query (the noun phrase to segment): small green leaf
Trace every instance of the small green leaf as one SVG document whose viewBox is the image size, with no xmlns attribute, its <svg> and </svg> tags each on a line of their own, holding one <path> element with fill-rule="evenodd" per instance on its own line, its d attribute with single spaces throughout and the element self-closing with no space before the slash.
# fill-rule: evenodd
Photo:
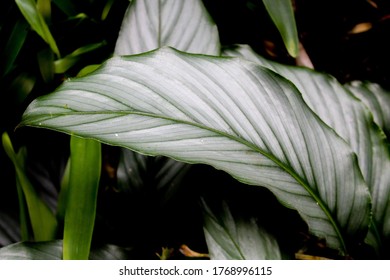
<svg viewBox="0 0 390 280">
<path fill-rule="evenodd" d="M 293 8 L 291 0 L 262 0 L 271 18 L 279 31 L 281 35 L 287 50 L 290 55 L 294 58 L 298 56 L 299 52 L 299 41 L 298 37 L 297 30 Z"/>
<path fill-rule="evenodd" d="M 232 214 L 226 203 L 223 203 L 222 212 L 217 215 L 214 214 L 204 201 L 202 203 L 204 214 L 204 229 L 206 240 L 208 246 L 210 258 L 216 260 L 276 260 L 281 259 L 281 253 L 277 242 L 275 238 L 262 228 L 258 226 L 254 218 L 235 218 Z"/>
<path fill-rule="evenodd" d="M 37 32 L 42 39 L 47 43 L 55 54 L 60 58 L 60 53 L 56 43 L 43 17 L 39 12 L 36 4 L 34 0 L 15 0 L 15 1 L 23 15 L 31 26 L 33 30 Z"/>
<path fill-rule="evenodd" d="M 68 260 L 75 259 L 88 259 L 91 243 L 93 230 L 95 221 L 97 197 L 101 168 L 101 144 L 93 140 L 82 139 L 72 135 L 71 140 L 70 170 L 68 190 L 66 195 L 67 199 L 65 216 L 63 254 L 63 258 Z"/>
<path fill-rule="evenodd" d="M 90 52 L 100 48 L 106 45 L 105 41 L 102 42 L 93 44 L 90 44 L 79 48 L 70 54 L 62 58 L 55 61 L 54 62 L 54 69 L 55 73 L 59 74 L 60 73 L 64 73 L 78 62 L 82 57 L 82 55 Z"/>
</svg>

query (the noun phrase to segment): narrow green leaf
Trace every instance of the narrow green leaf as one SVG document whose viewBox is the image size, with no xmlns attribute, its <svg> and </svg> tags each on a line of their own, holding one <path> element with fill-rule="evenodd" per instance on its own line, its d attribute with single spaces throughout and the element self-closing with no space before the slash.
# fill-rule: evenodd
<svg viewBox="0 0 390 280">
<path fill-rule="evenodd" d="M 107 1 L 104 7 L 102 12 L 101 19 L 102 20 L 104 21 L 107 17 L 110 11 L 115 0 L 107 0 Z"/>
<path fill-rule="evenodd" d="M 37 0 L 36 3 L 37 9 L 39 13 L 40 14 L 41 14 L 43 18 L 44 18 L 46 22 L 50 22 L 51 18 L 51 0 Z"/>
<path fill-rule="evenodd" d="M 337 82 L 335 78 L 304 68 L 283 65 L 265 59 L 257 54 L 247 46 L 238 46 L 237 48 L 225 51 L 225 55 L 244 57 L 261 65 L 273 70 L 282 75 L 294 83 L 301 92 L 306 103 L 319 115 L 322 120 L 330 126 L 345 140 L 349 143 L 351 147 L 358 156 L 359 164 L 365 179 L 370 189 L 372 197 L 373 211 L 374 220 L 380 237 L 376 242 L 380 244 L 381 238 L 388 239 L 390 238 L 390 197 L 390 153 L 386 138 L 382 131 L 374 124 L 372 117 L 371 112 L 344 87 Z M 383 100 L 385 104 L 384 95 L 379 94 Z M 378 105 L 376 106 L 378 113 L 381 110 Z M 375 102 L 373 98 L 371 102 Z"/>
<path fill-rule="evenodd" d="M 27 207 L 26 200 L 24 195 L 22 186 L 17 176 L 16 177 L 16 184 L 18 196 L 19 212 L 20 229 L 21 237 L 21 241 L 27 241 L 32 239 L 34 234 L 30 232 L 30 228 L 31 226 Z"/>
<path fill-rule="evenodd" d="M 34 189 L 26 174 L 25 167 L 25 149 L 22 149 L 19 155 L 16 154 L 13 147 L 10 139 L 7 133 L 3 133 L 2 138 L 3 146 L 7 154 L 13 163 L 14 164 L 18 183 L 22 188 L 27 204 L 30 219 L 35 241 L 45 241 L 53 239 L 55 236 L 57 226 L 57 222 L 54 215 L 45 203 L 40 198 Z"/>
<path fill-rule="evenodd" d="M 7 43 L 4 49 L 1 54 L 1 58 L 3 65 L 2 72 L 2 76 L 5 76 L 8 72 L 12 70 L 15 61 L 24 43 L 27 36 L 28 30 L 28 23 L 24 20 L 18 20 L 15 24 L 10 35 L 7 39 Z"/>
<path fill-rule="evenodd" d="M 197 53 L 215 55 L 219 55 L 220 51 L 219 38 L 217 27 L 212 21 L 205 8 L 201 0 L 188 0 L 184 1 L 168 0 L 154 0 L 144 1 L 134 0 L 131 3 L 125 15 L 117 41 L 115 50 L 115 54 L 120 55 L 125 55 L 141 53 L 165 46 L 170 46 L 180 50 L 192 53 Z"/>
<path fill-rule="evenodd" d="M 90 52 L 100 48 L 106 45 L 106 41 L 101 41 L 103 42 L 92 44 L 90 44 L 79 48 L 70 54 L 62 58 L 55 61 L 54 62 L 54 68 L 55 73 L 64 73 L 67 71 L 79 61 L 82 57 L 82 55 Z"/>
<path fill-rule="evenodd" d="M 291 0 L 262 0 L 271 18 L 279 31 L 281 35 L 287 50 L 290 55 L 294 58 L 298 56 L 299 52 L 299 42 L 297 30 L 293 8 Z"/>
<path fill-rule="evenodd" d="M 247 219 L 234 217 L 226 203 L 222 204 L 222 213 L 215 215 L 203 200 L 202 204 L 204 212 L 204 230 L 207 244 L 209 251 L 210 258 L 216 260 L 276 260 L 281 259 L 281 253 L 276 239 L 262 228 L 258 226 L 254 218 Z"/>
<path fill-rule="evenodd" d="M 67 202 L 66 206 L 64 230 L 63 259 L 88 259 L 91 243 L 95 219 L 97 197 L 101 168 L 101 144 L 93 140 L 83 139 L 73 136 L 71 138 L 71 146 L 69 184 L 67 192 Z"/>
<path fill-rule="evenodd" d="M 205 163 L 226 171 L 239 180 L 247 184 L 267 187 L 286 205 L 297 210 L 308 224 L 313 233 L 326 239 L 330 247 L 346 250 L 345 240 L 351 238 L 364 238 L 370 219 L 370 199 L 368 189 L 362 177 L 355 155 L 347 144 L 315 115 L 304 102 L 300 94 L 292 84 L 273 72 L 254 63 L 240 59 L 212 57 L 186 54 L 167 48 L 156 51 L 134 56 L 112 58 L 101 68 L 88 76 L 67 82 L 54 93 L 35 100 L 25 111 L 21 125 L 43 127 L 96 139 L 103 142 L 121 146 L 150 155 L 161 155 L 191 163 Z"/>
<path fill-rule="evenodd" d="M 55 54 L 60 58 L 60 53 L 56 43 L 43 17 L 39 12 L 36 4 L 34 0 L 15 0 L 15 1 L 23 15 L 31 26 L 33 30 L 37 32 L 40 37 L 47 43 Z"/>
</svg>

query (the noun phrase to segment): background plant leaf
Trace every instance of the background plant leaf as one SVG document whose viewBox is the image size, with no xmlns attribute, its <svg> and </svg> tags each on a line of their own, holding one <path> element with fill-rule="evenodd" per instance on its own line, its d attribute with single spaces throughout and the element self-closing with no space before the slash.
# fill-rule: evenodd
<svg viewBox="0 0 390 280">
<path fill-rule="evenodd" d="M 159 195 L 159 202 L 162 204 L 166 204 L 175 194 L 178 189 L 183 178 L 189 169 L 191 165 L 163 157 L 147 157 L 141 154 L 125 149 L 121 149 L 119 162 L 117 170 L 117 180 L 119 189 L 127 193 L 134 193 L 141 192 L 145 189 L 153 188 Z"/>
<path fill-rule="evenodd" d="M 213 23 L 201 1 L 197 0 L 188 0 L 184 1 L 168 0 L 164 1 L 160 0 L 140 1 L 135 0 L 131 2 L 124 18 L 120 32 L 116 43 L 115 54 L 120 55 L 128 55 L 146 52 L 164 46 L 170 46 L 186 52 L 218 55 L 220 51 L 218 32 L 216 25 Z"/>
<path fill-rule="evenodd" d="M 210 258 L 216 260 L 261 260 L 270 259 L 274 260 L 281 259 L 281 253 L 276 239 L 264 229 L 258 226 L 254 218 L 234 217 L 226 203 L 222 203 L 222 211 L 216 215 L 213 212 L 203 199 L 202 204 L 204 215 L 204 227 L 205 236 L 209 251 Z"/>
<path fill-rule="evenodd" d="M 284 43 L 289 54 L 293 57 L 297 57 L 299 53 L 299 43 L 296 23 L 295 20 L 294 12 L 291 0 L 262 0 L 270 16 L 280 33 L 282 37 Z"/>
<path fill-rule="evenodd" d="M 0 57 L 3 64 L 1 70 L 1 77 L 5 76 L 14 67 L 14 63 L 26 39 L 28 31 L 28 23 L 24 19 L 20 19 L 15 22 L 14 26 L 10 35 L 7 39 L 7 42 L 4 49 L 0 52 Z"/>
<path fill-rule="evenodd" d="M 55 54 L 60 58 L 60 53 L 56 43 L 43 17 L 39 12 L 36 4 L 34 0 L 15 0 L 15 1 L 23 15 L 31 26 L 33 30 L 37 32 L 40 37 L 47 43 Z"/>
<path fill-rule="evenodd" d="M 26 150 L 22 149 L 18 154 L 15 153 L 10 139 L 7 133 L 3 133 L 2 138 L 3 146 L 7 154 L 15 166 L 16 178 L 19 186 L 21 186 L 27 204 L 28 212 L 35 241 L 45 241 L 53 239 L 55 237 L 57 226 L 56 218 L 44 201 L 39 197 L 27 176 L 25 168 Z M 25 220 L 24 216 L 23 220 Z"/>
<path fill-rule="evenodd" d="M 250 62 L 234 59 L 198 56 L 181 53 L 167 48 L 141 55 L 111 59 L 99 70 L 86 77 L 67 82 L 54 93 L 33 101 L 24 113 L 22 125 L 44 127 L 95 139 L 151 155 L 165 155 L 185 162 L 205 163 L 226 171 L 239 180 L 249 184 L 267 187 L 286 205 L 298 210 L 314 234 L 326 238 L 330 247 L 345 250 L 345 237 L 361 238 L 365 236 L 370 218 L 370 197 L 355 157 L 346 143 L 342 140 L 311 111 L 291 83 L 270 71 Z"/>
<path fill-rule="evenodd" d="M 347 141 L 358 156 L 359 164 L 365 179 L 369 186 L 372 196 L 373 210 L 374 218 L 379 236 L 376 237 L 379 243 L 382 238 L 387 239 L 390 237 L 389 225 L 390 217 L 390 179 L 390 153 L 387 140 L 382 132 L 373 122 L 371 112 L 344 87 L 336 81 L 333 77 L 304 68 L 283 65 L 265 59 L 255 53 L 252 49 L 247 46 L 238 46 L 237 48 L 224 51 L 226 55 L 244 57 L 261 65 L 273 70 L 282 75 L 294 83 L 302 94 L 305 101 L 321 118 L 326 123 L 333 128 L 343 139 Z"/>
<path fill-rule="evenodd" d="M 0 259 L 3 260 L 62 260 L 62 240 L 52 240 L 54 241 L 40 242 L 23 242 L 15 243 L 0 249 Z M 130 256 L 130 251 L 114 245 L 108 244 L 104 245 L 96 246 L 91 249 L 89 260 L 119 260 L 128 259 Z"/>
</svg>

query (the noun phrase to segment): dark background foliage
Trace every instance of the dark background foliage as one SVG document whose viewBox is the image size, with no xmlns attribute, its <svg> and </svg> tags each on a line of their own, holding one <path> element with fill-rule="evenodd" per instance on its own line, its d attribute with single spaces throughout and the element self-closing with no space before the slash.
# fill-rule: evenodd
<svg viewBox="0 0 390 280">
<path fill-rule="evenodd" d="M 151 258 L 163 246 L 177 248 L 182 244 L 187 244 L 199 251 L 206 251 L 202 229 L 202 219 L 197 200 L 201 195 L 216 204 L 222 198 L 231 202 L 233 208 L 245 215 L 254 214 L 260 219 L 264 219 L 270 231 L 276 235 L 285 251 L 295 252 L 304 246 L 311 246 L 313 250 L 320 247 L 318 242 L 309 238 L 306 233 L 306 227 L 295 212 L 283 208 L 269 192 L 241 185 L 225 174 L 204 166 L 193 166 L 182 183 L 182 187 L 168 203 L 163 203 L 161 199 L 164 195 L 161 190 L 156 189 L 155 175 L 159 165 L 152 161 L 148 165 L 148 172 L 141 175 L 145 182 L 143 190 L 117 189 L 116 170 L 119 159 L 119 150 L 113 147 L 104 147 L 103 178 L 99 196 L 97 221 L 95 231 L 95 243 L 112 243 L 127 247 L 136 247 L 140 257 Z M 128 4 L 128 0 L 115 0 L 106 20 L 99 18 L 107 0 L 71 1 L 75 14 L 83 13 L 87 16 L 80 20 L 72 19 L 53 3 L 50 28 L 62 55 L 67 54 L 84 45 L 104 41 L 105 46 L 84 56 L 82 60 L 64 74 L 56 74 L 50 79 L 44 78 L 40 72 L 38 54 L 49 49 L 42 39 L 26 25 L 27 37 L 11 71 L 4 74 L 4 62 L 7 58 L 6 44 L 15 22 L 24 20 L 14 1 L 6 0 L 0 3 L 0 94 L 2 108 L 0 112 L 0 130 L 9 132 L 16 147 L 28 146 L 28 170 L 32 181 L 49 205 L 54 209 L 62 175 L 69 151 L 68 136 L 48 131 L 25 128 L 14 131 L 26 106 L 36 97 L 51 92 L 64 80 L 75 75 L 86 65 L 99 64 L 112 55 L 122 18 Z M 333 75 L 342 83 L 354 80 L 367 80 L 381 84 L 385 88 L 390 88 L 389 66 L 390 2 L 385 0 L 362 0 L 324 1 L 294 0 L 299 37 L 316 69 Z M 288 56 L 280 37 L 260 0 L 204 0 L 205 5 L 218 27 L 222 45 L 249 44 L 261 55 L 283 63 L 294 64 L 294 59 Z M 0 150 L 0 247 L 19 240 L 17 225 L 18 209 L 13 167 L 2 149 Z M 363 32 L 357 32 L 354 28 L 360 24 L 367 29 Z M 25 89 L 32 83 L 31 92 Z"/>
</svg>

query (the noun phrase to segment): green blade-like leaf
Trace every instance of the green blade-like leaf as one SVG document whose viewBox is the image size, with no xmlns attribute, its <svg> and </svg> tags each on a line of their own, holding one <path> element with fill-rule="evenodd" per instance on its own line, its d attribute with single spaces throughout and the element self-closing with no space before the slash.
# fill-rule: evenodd
<svg viewBox="0 0 390 280">
<path fill-rule="evenodd" d="M 15 152 L 10 139 L 7 133 L 3 133 L 2 138 L 3 146 L 7 154 L 15 166 L 17 180 L 17 184 L 22 188 L 24 196 L 26 200 L 29 215 L 35 241 L 45 241 L 54 239 L 57 227 L 57 222 L 55 217 L 49 208 L 36 192 L 26 174 L 25 163 L 26 156 L 25 154 L 26 150 L 22 149 L 17 155 Z"/>
<path fill-rule="evenodd" d="M 374 119 L 377 124 L 383 129 L 388 136 L 390 135 L 390 92 L 386 90 L 377 84 L 366 82 L 355 81 L 345 86 L 353 93 L 353 94 L 366 104 L 373 114 Z"/>
<path fill-rule="evenodd" d="M 264 5 L 282 37 L 284 43 L 289 54 L 293 57 L 297 57 L 299 52 L 299 43 L 296 24 L 295 19 L 293 8 L 291 0 L 263 0 Z"/>
<path fill-rule="evenodd" d="M 90 44 L 79 48 L 70 54 L 62 58 L 55 61 L 54 62 L 54 69 L 55 73 L 64 73 L 78 62 L 82 57 L 82 55 L 90 52 L 100 48 L 106 45 L 105 41 L 102 42 L 93 44 Z"/>
<path fill-rule="evenodd" d="M 100 177 L 101 165 L 101 144 L 93 140 L 87 140 L 72 136 L 71 139 L 71 148 L 69 182 L 67 187 L 66 196 L 68 200 L 66 204 L 64 230 L 63 259 L 88 259 L 91 243 L 93 230 L 95 221 L 96 211 L 97 196 Z"/>
<path fill-rule="evenodd" d="M 222 206 L 222 213 L 215 215 L 203 200 L 202 204 L 204 212 L 204 227 L 205 236 L 208 247 L 210 258 L 216 260 L 261 260 L 270 259 L 274 260 L 281 259 L 281 253 L 276 239 L 262 228 L 258 226 L 254 218 L 247 219 L 234 217 L 225 202 Z"/>
<path fill-rule="evenodd" d="M 347 141 L 358 156 L 359 164 L 365 179 L 369 186 L 372 195 L 373 211 L 375 221 L 381 236 L 379 239 L 383 238 L 387 239 L 390 238 L 390 209 L 388 206 L 390 203 L 390 171 L 390 153 L 386 139 L 383 133 L 373 122 L 372 116 L 366 107 L 332 77 L 304 68 L 288 66 L 269 61 L 256 54 L 254 51 L 247 46 L 239 46 L 234 50 L 227 50 L 224 54 L 232 56 L 241 56 L 275 71 L 282 75 L 294 83 L 301 92 L 306 103 L 320 116 L 322 120 L 333 128 L 341 137 Z"/>
<path fill-rule="evenodd" d="M 7 43 L 2 51 L 1 50 L 0 56 L 3 66 L 0 70 L 1 76 L 5 76 L 8 72 L 12 70 L 15 61 L 24 43 L 27 36 L 28 24 L 24 19 L 19 19 L 15 24 L 10 35 L 7 39 Z"/>
<path fill-rule="evenodd" d="M 22 242 L 9 245 L 0 249 L 0 260 L 62 260 L 62 240 L 53 240 L 55 241 L 39 242 Z M 130 255 L 128 250 L 122 248 L 114 245 L 106 244 L 98 247 L 92 248 L 89 259 L 92 260 L 119 260 L 128 259 Z"/>
<path fill-rule="evenodd" d="M 297 210 L 308 223 L 312 233 L 327 239 L 329 246 L 345 250 L 345 238 L 365 235 L 370 218 L 369 194 L 356 160 L 348 145 L 317 117 L 307 106 L 299 93 L 292 84 L 269 70 L 250 62 L 237 59 L 212 57 L 184 54 L 168 48 L 146 54 L 109 59 L 105 66 L 86 77 L 67 82 L 53 94 L 35 100 L 24 113 L 22 125 L 44 127 L 95 139 L 151 155 L 162 155 L 192 163 L 205 163 L 226 171 L 239 180 L 248 184 L 267 187 L 285 204 Z"/>
<path fill-rule="evenodd" d="M 39 12 L 36 4 L 34 0 L 15 0 L 15 1 L 23 15 L 31 26 L 39 35 L 50 47 L 55 54 L 60 58 L 60 53 L 56 43 L 43 17 Z"/>
<path fill-rule="evenodd" d="M 134 0 L 130 5 L 124 18 L 115 49 L 116 55 L 125 55 L 141 53 L 165 46 L 170 46 L 186 52 L 216 55 L 220 53 L 219 37 L 216 25 L 213 23 L 201 1 L 197 0 L 175 1 L 177 0 L 158 0 L 140 1 Z"/>
</svg>

